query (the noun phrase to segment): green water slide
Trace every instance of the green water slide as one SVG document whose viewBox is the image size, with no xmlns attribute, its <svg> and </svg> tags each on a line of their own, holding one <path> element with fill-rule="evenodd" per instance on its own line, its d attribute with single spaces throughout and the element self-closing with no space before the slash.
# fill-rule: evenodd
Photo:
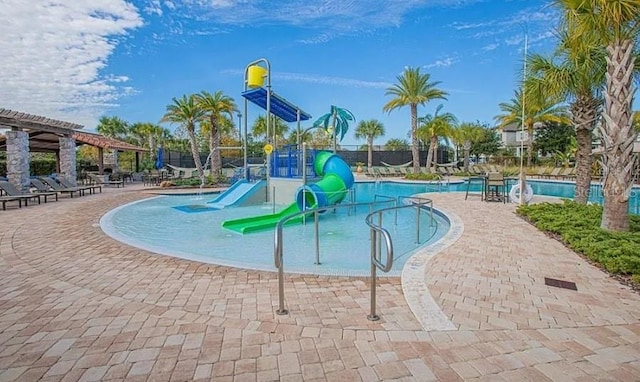
<svg viewBox="0 0 640 382">
<path fill-rule="evenodd" d="M 222 223 L 222 227 L 242 234 L 260 231 L 275 227 L 281 219 L 289 215 L 305 210 L 321 207 L 329 206 L 340 203 L 346 197 L 348 188 L 352 187 L 354 180 L 350 167 L 342 158 L 334 153 L 321 151 L 316 154 L 314 162 L 314 167 L 316 174 L 323 177 L 316 183 L 304 185 L 298 188 L 295 197 L 296 202 L 290 205 L 283 210 L 275 214 L 265 215 L 229 220 Z M 304 214 L 287 221 L 286 225 L 299 224 L 303 219 Z"/>
<path fill-rule="evenodd" d="M 274 214 L 256 216 L 232 220 L 230 220 L 223 222 L 222 227 L 242 234 L 260 231 L 272 228 L 276 226 L 280 220 L 286 216 L 296 213 L 300 211 L 298 208 L 297 203 L 293 203 L 279 212 Z M 296 224 L 300 222 L 303 216 L 302 215 L 297 218 L 289 220 L 286 225 Z"/>
</svg>

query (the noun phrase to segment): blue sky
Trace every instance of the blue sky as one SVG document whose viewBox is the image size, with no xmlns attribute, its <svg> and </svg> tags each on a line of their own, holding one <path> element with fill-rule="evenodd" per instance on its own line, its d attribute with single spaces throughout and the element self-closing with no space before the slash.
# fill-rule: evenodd
<svg viewBox="0 0 640 382">
<path fill-rule="evenodd" d="M 0 83 L 0 107 L 81 123 L 92 131 L 100 115 L 116 115 L 130 122 L 158 122 L 172 98 L 205 90 L 212 92 L 220 89 L 241 103 L 244 68 L 248 62 L 264 57 L 271 62 L 273 90 L 316 118 L 327 112 L 332 104 L 349 109 L 359 120 L 375 118 L 384 123 L 387 133 L 380 143 L 390 138 L 405 138 L 409 127 L 409 111 L 406 107 L 387 114 L 381 108 L 390 98 L 384 93 L 406 66 L 419 67 L 450 94 L 447 101 L 434 101 L 419 109 L 419 115 L 431 114 L 440 103 L 462 121 L 492 122 L 500 103 L 510 99 L 520 80 L 526 24 L 530 52 L 547 53 L 554 47 L 553 30 L 557 22 L 557 11 L 545 1 L 506 0 L 301 0 L 286 1 L 252 0 L 140 0 L 129 2 L 118 0 L 66 0 L 61 2 L 48 0 L 0 0 L 0 51 L 5 52 L 0 68 L 4 78 Z M 250 107 L 250 122 L 262 112 L 258 108 Z M 342 143 L 357 144 L 350 132 Z"/>
</svg>

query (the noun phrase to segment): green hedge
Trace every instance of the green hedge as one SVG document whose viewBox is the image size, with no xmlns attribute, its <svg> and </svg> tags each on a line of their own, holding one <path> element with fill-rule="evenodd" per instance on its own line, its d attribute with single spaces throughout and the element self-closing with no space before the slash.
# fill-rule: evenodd
<svg viewBox="0 0 640 382">
<path fill-rule="evenodd" d="M 419 174 L 409 174 L 405 175 L 405 179 L 410 180 L 430 181 L 435 180 L 439 180 L 442 178 L 441 175 L 433 173 L 421 173 Z"/>
<path fill-rule="evenodd" d="M 600 225 L 602 213 L 602 207 L 598 205 L 582 205 L 566 199 L 563 204 L 545 203 L 519 207 L 517 211 L 520 215 L 525 217 L 541 230 L 559 235 L 566 244 L 575 251 L 583 254 L 591 260 L 603 266 L 605 270 L 615 274 L 631 275 L 636 283 L 640 282 L 640 215 L 631 215 L 630 232 L 611 232 L 600 229 Z"/>
<path fill-rule="evenodd" d="M 38 159 L 32 159 L 30 162 L 30 175 L 34 176 L 47 175 L 51 174 L 56 172 L 56 160 Z M 0 161 L 0 176 L 6 176 L 7 174 L 6 161 Z"/>
</svg>

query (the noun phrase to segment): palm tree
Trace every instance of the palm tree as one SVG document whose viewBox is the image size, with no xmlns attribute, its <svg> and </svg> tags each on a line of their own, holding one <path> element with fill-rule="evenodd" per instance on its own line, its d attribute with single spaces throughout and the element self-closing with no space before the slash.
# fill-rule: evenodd
<svg viewBox="0 0 640 382">
<path fill-rule="evenodd" d="M 591 180 L 593 132 L 602 102 L 600 94 L 600 90 L 605 83 L 606 57 L 605 49 L 598 45 L 594 35 L 586 35 L 581 39 L 575 39 L 565 30 L 560 34 L 561 40 L 557 50 L 553 56 L 548 58 L 540 55 L 533 55 L 528 58 L 528 67 L 530 67 L 532 88 L 533 92 L 545 92 L 570 102 L 571 117 L 576 134 L 578 148 L 576 154 L 576 180 L 575 201 L 582 204 L 586 204 L 589 197 Z"/>
<path fill-rule="evenodd" d="M 327 132 L 330 125 L 333 129 L 332 133 L 333 135 L 333 149 L 336 150 L 336 141 L 339 134 L 341 142 L 348 130 L 349 121 L 355 121 L 355 116 L 348 110 L 332 105 L 331 104 L 330 112 L 323 115 L 314 122 L 313 127 L 318 127 L 322 126 Z"/>
<path fill-rule="evenodd" d="M 452 131 L 457 123 L 457 118 L 451 113 L 438 114 L 444 106 L 442 104 L 437 106 L 434 114 L 429 114 L 424 117 L 417 119 L 421 124 L 418 130 L 418 137 L 423 137 L 425 140 L 429 140 L 429 147 L 426 162 L 427 169 L 430 169 L 432 164 L 437 164 L 437 151 L 439 138 L 444 138 L 446 139 L 452 135 Z"/>
<path fill-rule="evenodd" d="M 499 106 L 504 113 L 495 117 L 499 124 L 497 128 L 502 129 L 509 125 L 515 124 L 519 126 L 523 125 L 527 131 L 528 135 L 527 144 L 527 166 L 530 166 L 533 152 L 533 137 L 535 124 L 539 122 L 546 122 L 569 123 L 568 119 L 566 106 L 559 104 L 557 97 L 553 97 L 548 93 L 527 91 L 531 82 L 525 83 L 526 95 L 526 100 L 524 110 L 522 105 L 523 99 L 523 94 L 522 90 L 515 90 L 515 97 L 506 103 L 500 103 Z M 523 118 L 523 110 L 524 112 L 524 121 Z"/>
<path fill-rule="evenodd" d="M 405 69 L 402 75 L 396 77 L 398 83 L 387 89 L 385 95 L 390 95 L 395 97 L 383 106 L 383 111 L 390 112 L 393 110 L 406 106 L 410 106 L 411 122 L 411 146 L 413 161 L 413 169 L 414 173 L 419 173 L 420 165 L 418 139 L 417 133 L 418 127 L 418 114 L 417 109 L 418 105 L 424 105 L 430 101 L 436 99 L 445 99 L 448 94 L 444 91 L 435 87 L 441 82 L 430 82 L 430 75 L 420 73 L 420 68 L 412 68 L 410 67 Z"/>
<path fill-rule="evenodd" d="M 392 151 L 402 151 L 407 150 L 411 147 L 410 146 L 406 139 L 392 138 L 387 141 L 384 146 L 385 150 Z"/>
<path fill-rule="evenodd" d="M 114 138 L 122 138 L 126 135 L 128 130 L 128 126 L 127 122 L 115 116 L 110 117 L 104 116 L 99 119 L 99 123 L 96 127 L 96 131 L 101 134 L 107 137 Z"/>
<path fill-rule="evenodd" d="M 483 126 L 479 123 L 474 123 L 464 122 L 454 129 L 452 136 L 455 141 L 462 146 L 464 153 L 464 171 L 469 173 L 469 165 L 470 153 L 472 145 L 482 140 L 484 136 L 484 131 Z"/>
<path fill-rule="evenodd" d="M 287 123 L 283 120 L 277 117 L 272 115 L 271 120 L 269 125 L 270 129 L 270 133 L 276 137 L 276 147 L 277 145 L 277 138 L 279 137 L 283 139 L 288 131 L 289 127 Z M 267 121 L 265 116 L 259 116 L 254 122 L 252 128 L 252 135 L 255 137 L 262 135 L 266 136 L 265 137 L 265 142 L 268 142 L 267 131 Z"/>
<path fill-rule="evenodd" d="M 142 123 L 138 122 L 131 125 L 129 129 L 129 133 L 136 141 L 139 146 L 146 146 L 149 150 L 150 156 L 155 159 L 155 156 L 157 152 L 158 146 L 163 146 L 165 141 L 171 140 L 171 132 L 167 129 L 152 123 Z"/>
<path fill-rule="evenodd" d="M 360 139 L 364 138 L 367 140 L 368 158 L 368 162 L 367 164 L 369 169 L 372 169 L 373 163 L 372 158 L 373 140 L 379 137 L 384 136 L 385 132 L 384 127 L 382 123 L 376 120 L 372 119 L 373 120 L 360 121 L 355 131 L 355 138 Z"/>
<path fill-rule="evenodd" d="M 640 0 L 592 0 L 588 1 L 566 0 L 554 0 L 562 11 L 564 25 L 576 40 L 595 33 L 606 48 L 607 56 L 607 66 L 603 123 L 598 127 L 601 131 L 603 150 L 603 194 L 604 198 L 601 225 L 603 229 L 614 231 L 628 231 L 630 227 L 628 208 L 630 192 L 633 185 L 633 169 L 634 165 L 633 146 L 636 137 L 632 122 L 632 105 L 635 91 L 633 80 L 636 56 L 634 52 L 634 45 L 638 38 L 640 23 Z"/>
<path fill-rule="evenodd" d="M 188 96 L 184 95 L 178 99 L 174 97 L 171 104 L 166 106 L 166 112 L 160 122 L 167 122 L 177 124 L 186 131 L 189 141 L 192 154 L 200 179 L 204 181 L 204 174 L 202 164 L 200 159 L 195 130 L 196 123 L 201 120 L 206 113 L 198 107 L 194 95 Z"/>
<path fill-rule="evenodd" d="M 216 174 L 220 173 L 222 166 L 220 151 L 221 130 L 220 121 L 225 115 L 233 119 L 233 113 L 237 111 L 237 107 L 234 99 L 226 95 L 221 91 L 217 91 L 213 94 L 206 91 L 202 91 L 194 96 L 196 104 L 204 113 L 203 117 L 208 118 L 210 127 L 209 132 L 209 149 L 211 160 L 210 166 L 211 174 Z"/>
</svg>

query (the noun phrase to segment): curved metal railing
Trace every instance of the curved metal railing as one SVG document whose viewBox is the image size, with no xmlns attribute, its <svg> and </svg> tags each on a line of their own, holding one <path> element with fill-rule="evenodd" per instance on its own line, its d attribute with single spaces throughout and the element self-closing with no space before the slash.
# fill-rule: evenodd
<svg viewBox="0 0 640 382">
<path fill-rule="evenodd" d="M 332 209 L 345 208 L 349 211 L 360 206 L 369 206 L 369 213 L 365 219 L 365 223 L 370 227 L 371 233 L 372 310 L 368 318 L 372 320 L 380 319 L 375 313 L 375 269 L 377 268 L 385 272 L 389 272 L 393 266 L 393 246 L 391 235 L 382 225 L 382 215 L 389 211 L 395 211 L 395 224 L 397 224 L 397 210 L 416 207 L 416 225 L 420 225 L 420 210 L 428 206 L 431 213 L 431 224 L 433 224 L 433 203 L 431 199 L 416 197 L 401 196 L 396 198 L 384 195 L 374 195 L 374 202 L 348 203 L 316 208 L 302 211 L 286 216 L 278 222 L 274 236 L 274 264 L 278 272 L 278 283 L 279 305 L 276 311 L 277 315 L 284 315 L 289 313 L 284 304 L 284 292 L 283 229 L 287 222 L 297 217 L 313 215 L 315 230 L 315 259 L 314 264 L 320 265 L 319 222 L 319 214 Z M 386 264 L 382 262 L 381 256 L 382 252 L 382 241 L 379 237 L 383 237 L 387 251 Z M 374 211 L 373 206 L 392 203 L 393 207 L 382 208 Z M 416 228 L 416 242 L 419 243 L 420 230 Z M 378 224 L 373 223 L 372 218 L 378 215 Z M 398 207 L 399 201 L 405 204 Z"/>
<path fill-rule="evenodd" d="M 368 206 L 371 214 L 374 205 L 386 203 L 397 203 L 396 198 L 382 195 L 374 195 L 374 201 L 370 202 L 351 203 L 341 204 L 305 210 L 289 215 L 280 220 L 276 226 L 274 238 L 274 263 L 278 271 L 279 307 L 276 313 L 280 315 L 284 315 L 288 313 L 287 309 L 284 306 L 284 278 L 283 255 L 283 229 L 287 222 L 297 217 L 313 215 L 315 228 L 315 260 L 314 264 L 320 264 L 319 247 L 319 214 L 326 211 L 339 208 L 354 209 L 360 206 Z M 376 200 L 382 198 L 386 200 Z"/>
<path fill-rule="evenodd" d="M 370 227 L 371 257 L 370 298 L 370 314 L 366 317 L 372 321 L 376 321 L 381 318 L 376 313 L 376 268 L 386 273 L 390 271 L 393 267 L 394 255 L 393 242 L 389 233 L 383 226 L 383 221 L 382 217 L 384 213 L 393 211 L 395 214 L 395 220 L 397 225 L 397 214 L 400 209 L 416 208 L 416 243 L 419 243 L 420 232 L 419 228 L 420 224 L 420 211 L 428 205 L 431 216 L 431 224 L 433 224 L 433 203 L 431 199 L 419 197 L 413 197 L 399 196 L 398 201 L 404 200 L 404 205 L 385 208 L 370 212 L 365 219 L 365 223 Z M 382 239 L 384 239 L 386 256 L 385 262 L 382 262 Z M 373 220 L 377 216 L 377 225 Z"/>
</svg>

